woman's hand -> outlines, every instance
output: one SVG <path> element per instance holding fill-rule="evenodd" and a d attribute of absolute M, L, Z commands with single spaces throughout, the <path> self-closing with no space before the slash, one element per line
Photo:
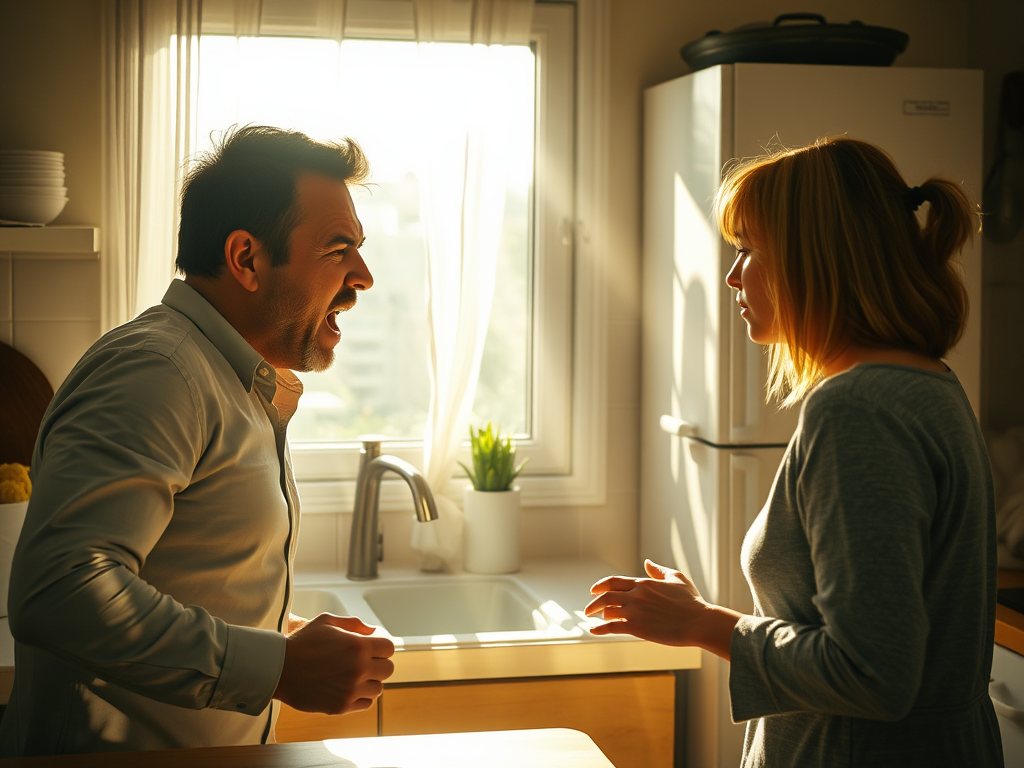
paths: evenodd
<path fill-rule="evenodd" d="M 612 576 L 601 580 L 591 588 L 591 593 L 598 596 L 585 607 L 586 616 L 600 615 L 607 622 L 591 627 L 590 632 L 595 635 L 626 634 L 661 644 L 675 646 L 698 646 L 729 660 L 732 632 L 740 616 L 737 612 L 707 603 L 690 580 L 680 572 L 647 560 L 644 565 L 649 579 Z"/>

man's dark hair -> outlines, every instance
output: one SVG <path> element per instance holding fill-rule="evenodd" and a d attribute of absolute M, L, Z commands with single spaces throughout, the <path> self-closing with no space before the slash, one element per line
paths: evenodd
<path fill-rule="evenodd" d="M 248 126 L 227 130 L 212 151 L 200 157 L 186 177 L 182 193 L 180 225 L 176 266 L 183 275 L 217 277 L 224 266 L 224 244 L 231 231 L 245 230 L 262 242 L 267 249 L 275 266 L 287 263 L 289 236 L 300 219 L 295 200 L 297 176 L 307 172 L 352 184 L 364 183 L 369 174 L 368 162 L 358 144 L 347 138 L 335 143 L 320 143 L 299 132 L 265 126 Z"/>

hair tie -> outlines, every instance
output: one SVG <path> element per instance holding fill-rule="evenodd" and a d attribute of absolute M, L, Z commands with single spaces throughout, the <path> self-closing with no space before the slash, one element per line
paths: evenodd
<path fill-rule="evenodd" d="M 905 195 L 907 204 L 911 211 L 916 211 L 925 201 L 925 196 L 920 187 L 915 186 L 910 188 L 909 187 Z"/>

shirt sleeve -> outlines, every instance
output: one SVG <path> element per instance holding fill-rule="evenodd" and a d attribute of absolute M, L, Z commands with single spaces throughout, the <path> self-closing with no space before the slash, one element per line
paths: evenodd
<path fill-rule="evenodd" d="M 149 351 L 121 351 L 72 374 L 74 385 L 59 392 L 41 427 L 32 466 L 34 490 L 13 562 L 9 598 L 10 628 L 17 641 L 41 648 L 123 688 L 163 702 L 195 709 L 211 707 L 257 715 L 269 704 L 283 666 L 285 638 L 275 631 L 230 626 L 198 605 L 185 606 L 141 579 L 139 571 L 173 517 L 174 495 L 186 487 L 204 448 L 205 426 L 194 388 L 172 359 Z"/>
<path fill-rule="evenodd" d="M 882 720 L 898 720 L 907 714 L 916 699 L 922 678 L 929 625 L 923 593 L 931 521 L 936 504 L 936 481 L 918 437 L 893 414 L 850 398 L 826 399 L 805 410 L 786 484 L 784 503 L 796 507 L 808 544 L 817 590 L 812 600 L 821 622 L 797 623 L 780 618 L 747 616 L 740 620 L 732 636 L 730 689 L 735 722 L 786 712 L 809 711 Z"/>

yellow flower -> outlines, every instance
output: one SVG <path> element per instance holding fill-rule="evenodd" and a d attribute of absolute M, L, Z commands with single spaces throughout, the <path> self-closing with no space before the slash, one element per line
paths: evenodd
<path fill-rule="evenodd" d="M 0 503 L 12 503 L 26 501 L 30 498 L 32 486 L 27 467 L 18 463 L 0 464 Z"/>

